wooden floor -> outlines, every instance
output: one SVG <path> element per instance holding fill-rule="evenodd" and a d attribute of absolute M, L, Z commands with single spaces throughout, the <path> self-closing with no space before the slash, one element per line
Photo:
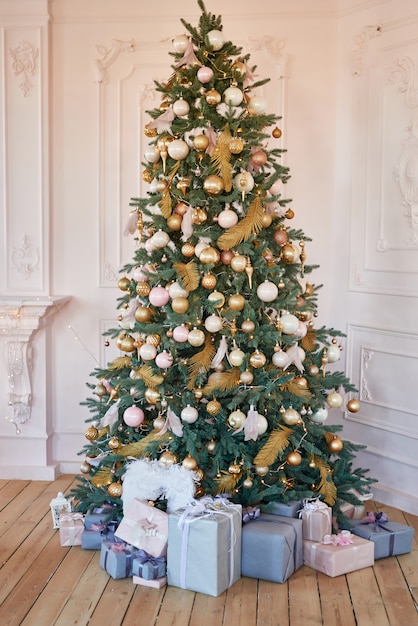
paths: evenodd
<path fill-rule="evenodd" d="M 218 599 L 173 587 L 156 590 L 134 585 L 131 579 L 113 580 L 99 567 L 99 552 L 82 550 L 79 546 L 68 548 L 60 547 L 58 531 L 53 530 L 49 504 L 59 491 L 68 492 L 74 477 L 63 475 L 53 482 L 0 480 L 0 626 L 51 626 L 120 626 L 201 626 L 205 623 L 209 626 L 413 626 L 418 624 L 418 517 L 376 503 L 368 504 L 386 512 L 391 519 L 415 527 L 413 550 L 410 554 L 378 560 L 373 566 L 334 579 L 303 566 L 283 585 L 244 577 Z"/>

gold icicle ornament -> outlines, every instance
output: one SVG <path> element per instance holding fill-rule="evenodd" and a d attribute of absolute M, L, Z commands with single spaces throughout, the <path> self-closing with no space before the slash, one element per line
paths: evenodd
<path fill-rule="evenodd" d="M 254 270 L 251 264 L 251 262 L 250 258 L 247 257 L 245 271 L 247 275 L 250 289 L 252 289 L 252 278 Z"/>
<path fill-rule="evenodd" d="M 305 243 L 302 239 L 299 243 L 301 250 L 300 256 L 299 256 L 301 264 L 301 276 L 303 279 L 304 275 L 305 264 L 307 256 L 305 252 Z"/>
<path fill-rule="evenodd" d="M 137 222 L 138 238 L 139 242 L 141 242 L 143 234 L 144 227 L 143 216 L 142 211 L 138 209 L 137 212 Z"/>

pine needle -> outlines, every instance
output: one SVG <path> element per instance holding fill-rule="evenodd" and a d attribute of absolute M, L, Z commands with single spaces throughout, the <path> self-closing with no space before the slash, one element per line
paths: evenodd
<path fill-rule="evenodd" d="M 148 445 L 153 443 L 157 441 L 161 444 L 168 442 L 170 435 L 168 431 L 162 435 L 159 435 L 159 431 L 154 430 L 148 435 L 144 437 L 140 440 L 136 442 L 128 444 L 122 447 L 116 451 L 117 456 L 129 457 L 133 457 L 138 458 L 146 454 L 146 449 Z"/>
<path fill-rule="evenodd" d="M 232 390 L 239 385 L 241 372 L 238 368 L 233 368 L 223 372 L 215 372 L 211 374 L 210 379 L 207 384 L 202 390 L 204 396 L 208 396 L 212 394 L 216 391 L 224 391 L 228 392 Z"/>
<path fill-rule="evenodd" d="M 207 372 L 210 368 L 212 360 L 216 353 L 216 351 L 209 335 L 205 338 L 205 347 L 199 352 L 193 355 L 189 360 L 189 371 L 187 389 L 193 390 L 195 381 L 201 370 Z"/>
<path fill-rule="evenodd" d="M 242 242 L 248 240 L 251 236 L 259 233 L 263 227 L 263 222 L 262 218 L 263 214 L 263 209 L 261 199 L 257 195 L 250 205 L 248 209 L 247 215 L 234 226 L 230 228 L 220 236 L 217 242 L 218 248 L 222 250 L 230 250 Z"/>
<path fill-rule="evenodd" d="M 284 426 L 280 426 L 280 430 L 274 430 L 270 435 L 265 445 L 260 450 L 253 461 L 254 465 L 263 466 L 270 466 L 275 462 L 280 453 L 286 449 L 289 443 L 289 438 L 293 431 L 293 430 Z"/>
<path fill-rule="evenodd" d="M 108 364 L 108 369 L 111 370 L 121 370 L 127 367 L 130 367 L 130 357 L 126 356 L 122 356 L 124 357 L 119 357 L 114 360 Z"/>
<path fill-rule="evenodd" d="M 222 132 L 217 141 L 215 147 L 214 152 L 211 159 L 212 163 L 216 168 L 218 175 L 222 178 L 225 191 L 230 192 L 232 188 L 232 167 L 230 163 L 231 155 L 229 147 L 232 137 L 227 126 L 226 129 Z"/>
<path fill-rule="evenodd" d="M 146 386 L 151 388 L 155 388 L 163 383 L 164 379 L 162 375 L 154 373 L 151 366 L 147 365 L 142 365 L 139 369 L 135 370 L 135 376 L 136 376 L 142 379 Z"/>
<path fill-rule="evenodd" d="M 312 396 L 311 392 L 307 389 L 301 388 L 298 384 L 293 381 L 295 380 L 291 380 L 283 386 L 285 390 L 292 394 L 304 399 L 304 400 L 308 401 L 310 400 Z"/>
<path fill-rule="evenodd" d="M 324 496 L 324 500 L 329 506 L 333 506 L 335 504 L 337 496 L 337 489 L 333 481 L 330 480 L 331 472 L 329 464 L 315 455 L 314 460 L 315 466 L 319 471 L 321 480 L 317 489 L 320 494 Z"/>
<path fill-rule="evenodd" d="M 173 268 L 176 272 L 178 276 L 181 281 L 183 288 L 190 292 L 196 290 L 199 285 L 200 277 L 197 263 L 192 260 L 186 264 L 184 263 L 177 263 L 173 264 Z"/>
<path fill-rule="evenodd" d="M 222 471 L 220 476 L 215 478 L 217 485 L 218 489 L 218 493 L 228 493 L 233 492 L 239 479 L 242 474 L 231 474 L 228 472 Z"/>
<path fill-rule="evenodd" d="M 171 216 L 172 212 L 172 204 L 171 195 L 168 187 L 166 187 L 163 192 L 162 194 L 162 198 L 159 204 L 160 209 L 162 214 L 165 219 L 167 219 Z"/>
<path fill-rule="evenodd" d="M 310 352 L 315 350 L 316 342 L 316 334 L 315 330 L 308 330 L 307 334 L 302 338 L 301 342 L 301 346 L 306 352 Z"/>

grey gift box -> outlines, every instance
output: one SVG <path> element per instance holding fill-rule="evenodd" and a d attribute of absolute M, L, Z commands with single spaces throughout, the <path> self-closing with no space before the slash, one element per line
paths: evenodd
<path fill-rule="evenodd" d="M 264 513 L 280 516 L 296 518 L 299 516 L 299 511 L 303 508 L 303 504 L 301 500 L 293 500 L 286 503 L 282 502 L 270 502 L 269 504 L 260 506 L 261 511 Z"/>
<path fill-rule="evenodd" d="M 169 585 L 179 587 L 217 597 L 241 577 L 241 540 L 242 506 L 229 504 L 218 511 L 212 509 L 201 515 L 186 519 L 182 529 L 179 525 L 181 512 L 170 513 L 168 523 L 167 581 Z"/>
<path fill-rule="evenodd" d="M 352 534 L 362 537 L 371 541 L 375 544 L 374 555 L 375 560 L 390 556 L 403 554 L 411 552 L 414 533 L 413 527 L 390 521 L 384 522 L 378 524 L 372 523 L 363 523 L 359 521 L 353 523 L 351 530 Z"/>
<path fill-rule="evenodd" d="M 241 572 L 243 576 L 283 583 L 303 564 L 302 520 L 288 517 L 268 514 L 261 514 L 258 518 L 244 525 L 242 531 L 242 563 Z"/>

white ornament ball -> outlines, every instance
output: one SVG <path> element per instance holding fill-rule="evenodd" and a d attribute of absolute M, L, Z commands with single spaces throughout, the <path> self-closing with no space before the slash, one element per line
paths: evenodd
<path fill-rule="evenodd" d="M 140 266 L 135 268 L 132 273 L 133 279 L 137 282 L 149 281 L 149 274 L 144 271 L 146 269 L 144 266 Z"/>
<path fill-rule="evenodd" d="M 173 358 L 172 354 L 167 351 L 164 350 L 156 356 L 155 361 L 156 365 L 162 369 L 167 369 L 172 366 L 173 362 Z"/>
<path fill-rule="evenodd" d="M 147 361 L 154 360 L 157 354 L 157 350 L 156 347 L 151 344 L 145 343 L 140 348 L 139 353 L 141 358 L 145 361 Z"/>
<path fill-rule="evenodd" d="M 194 252 L 196 257 L 199 258 L 203 250 L 207 248 L 209 244 L 208 243 L 203 241 L 199 241 L 196 245 L 195 248 L 195 252 Z"/>
<path fill-rule="evenodd" d="M 226 104 L 234 106 L 239 106 L 242 102 L 244 97 L 243 93 L 239 88 L 235 87 L 228 87 L 224 92 L 223 97 Z"/>
<path fill-rule="evenodd" d="M 228 360 L 231 366 L 233 367 L 237 367 L 241 366 L 244 361 L 245 357 L 245 353 L 241 350 L 237 348 L 236 348 L 229 353 Z"/>
<path fill-rule="evenodd" d="M 272 357 L 272 361 L 275 366 L 279 368 L 283 368 L 288 362 L 288 358 L 287 353 L 281 350 L 279 351 L 274 353 Z"/>
<path fill-rule="evenodd" d="M 197 72 L 197 77 L 199 81 L 203 84 L 209 83 L 212 79 L 214 75 L 213 71 L 210 67 L 206 66 L 201 66 Z"/>
<path fill-rule="evenodd" d="M 265 99 L 260 96 L 254 96 L 254 97 L 250 99 L 248 106 L 249 111 L 253 114 L 261 114 L 265 112 L 266 108 L 266 103 Z"/>
<path fill-rule="evenodd" d="M 145 150 L 144 155 L 146 160 L 150 163 L 157 163 L 160 157 L 160 152 L 157 146 L 151 145 L 149 145 Z"/>
<path fill-rule="evenodd" d="M 291 407 L 287 409 L 286 409 L 282 417 L 283 421 L 288 425 L 295 425 L 301 421 L 301 417 L 300 413 Z"/>
<path fill-rule="evenodd" d="M 266 418 L 262 415 L 258 414 L 257 418 L 258 434 L 259 435 L 260 435 L 264 434 L 267 430 L 268 426 L 268 422 Z"/>
<path fill-rule="evenodd" d="M 181 343 L 182 343 L 186 342 L 189 334 L 189 330 L 185 325 L 181 325 L 176 327 L 175 327 L 173 331 L 173 338 L 176 342 Z"/>
<path fill-rule="evenodd" d="M 252 371 L 246 370 L 242 372 L 241 371 L 240 379 L 242 383 L 247 385 L 252 383 L 254 378 Z"/>
<path fill-rule="evenodd" d="M 194 407 L 188 405 L 182 409 L 180 416 L 182 420 L 183 421 L 187 423 L 191 424 L 197 421 L 198 417 L 198 410 Z"/>
<path fill-rule="evenodd" d="M 343 398 L 341 394 L 336 391 L 334 391 L 329 394 L 328 395 L 326 399 L 327 403 L 330 408 L 337 408 L 341 407 L 343 402 Z"/>
<path fill-rule="evenodd" d="M 207 33 L 207 37 L 208 43 L 211 49 L 211 50 L 216 51 L 220 50 L 223 46 L 225 41 L 222 31 L 214 29 L 215 30 L 212 30 Z"/>
<path fill-rule="evenodd" d="M 185 289 L 182 286 L 178 281 L 173 282 L 168 288 L 169 294 L 171 299 L 178 298 L 178 297 L 187 298 L 189 294 L 189 292 Z"/>
<path fill-rule="evenodd" d="M 291 314 L 285 314 L 280 317 L 280 321 L 283 333 L 288 334 L 292 334 L 298 329 L 299 325 L 299 321 L 297 317 Z"/>
<path fill-rule="evenodd" d="M 150 184 L 150 188 L 149 189 L 150 193 L 157 193 L 158 179 L 154 178 L 151 182 Z"/>
<path fill-rule="evenodd" d="M 341 357 L 341 353 L 340 349 L 337 344 L 333 344 L 329 346 L 328 346 L 327 350 L 328 362 L 330 363 L 337 362 L 340 358 Z"/>
<path fill-rule="evenodd" d="M 189 42 L 189 38 L 184 34 L 182 35 L 176 36 L 172 41 L 173 48 L 176 53 L 180 54 L 184 54 L 188 46 Z"/>
<path fill-rule="evenodd" d="M 208 296 L 208 300 L 213 303 L 216 303 L 214 308 L 221 308 L 225 302 L 225 298 L 223 294 L 221 292 L 217 291 L 212 291 Z"/>
<path fill-rule="evenodd" d="M 242 425 L 246 420 L 246 415 L 242 411 L 238 409 L 230 413 L 228 420 L 229 425 L 233 427 L 234 428 L 238 428 L 242 426 Z"/>
<path fill-rule="evenodd" d="M 253 189 L 255 183 L 253 178 L 251 174 L 247 171 L 243 171 L 239 173 L 234 177 L 234 185 L 237 190 L 247 193 Z"/>
<path fill-rule="evenodd" d="M 188 155 L 190 150 L 188 144 L 184 140 L 176 139 L 169 143 L 168 148 L 168 153 L 171 158 L 175 160 L 181 160 L 185 159 Z"/>
<path fill-rule="evenodd" d="M 328 416 L 328 409 L 324 407 L 316 410 L 310 417 L 311 421 L 312 421 L 318 424 L 323 424 L 326 420 Z"/>
<path fill-rule="evenodd" d="M 220 227 L 226 229 L 231 227 L 237 224 L 238 220 L 238 216 L 236 212 L 231 209 L 225 209 L 219 213 L 218 218 L 218 223 Z"/>
<path fill-rule="evenodd" d="M 159 230 L 152 236 L 150 240 L 152 245 L 155 249 L 161 249 L 165 247 L 170 241 L 170 237 L 168 233 L 164 231 L 160 230 Z"/>
<path fill-rule="evenodd" d="M 273 183 L 270 188 L 269 191 L 272 195 L 277 195 L 281 193 L 283 189 L 283 183 L 281 179 L 279 179 Z"/>
<path fill-rule="evenodd" d="M 307 332 L 307 326 L 304 322 L 300 321 L 299 322 L 298 327 L 294 333 L 294 335 L 298 337 L 298 338 L 302 338 L 306 336 Z"/>
<path fill-rule="evenodd" d="M 259 299 L 263 302 L 272 302 L 277 298 L 278 294 L 278 288 L 275 283 L 266 280 L 259 285 L 257 289 L 257 295 Z"/>
<path fill-rule="evenodd" d="M 189 334 L 187 338 L 188 343 L 194 347 L 197 347 L 202 346 L 205 340 L 205 336 L 204 332 L 199 329 L 195 328 L 193 330 L 189 332 Z"/>
<path fill-rule="evenodd" d="M 190 107 L 187 101 L 183 99 L 179 99 L 173 103 L 173 112 L 174 112 L 176 116 L 180 117 L 187 116 L 190 110 Z"/>
<path fill-rule="evenodd" d="M 219 332 L 222 329 L 223 325 L 223 320 L 217 315 L 211 315 L 206 318 L 204 324 L 207 331 L 213 333 Z"/>

